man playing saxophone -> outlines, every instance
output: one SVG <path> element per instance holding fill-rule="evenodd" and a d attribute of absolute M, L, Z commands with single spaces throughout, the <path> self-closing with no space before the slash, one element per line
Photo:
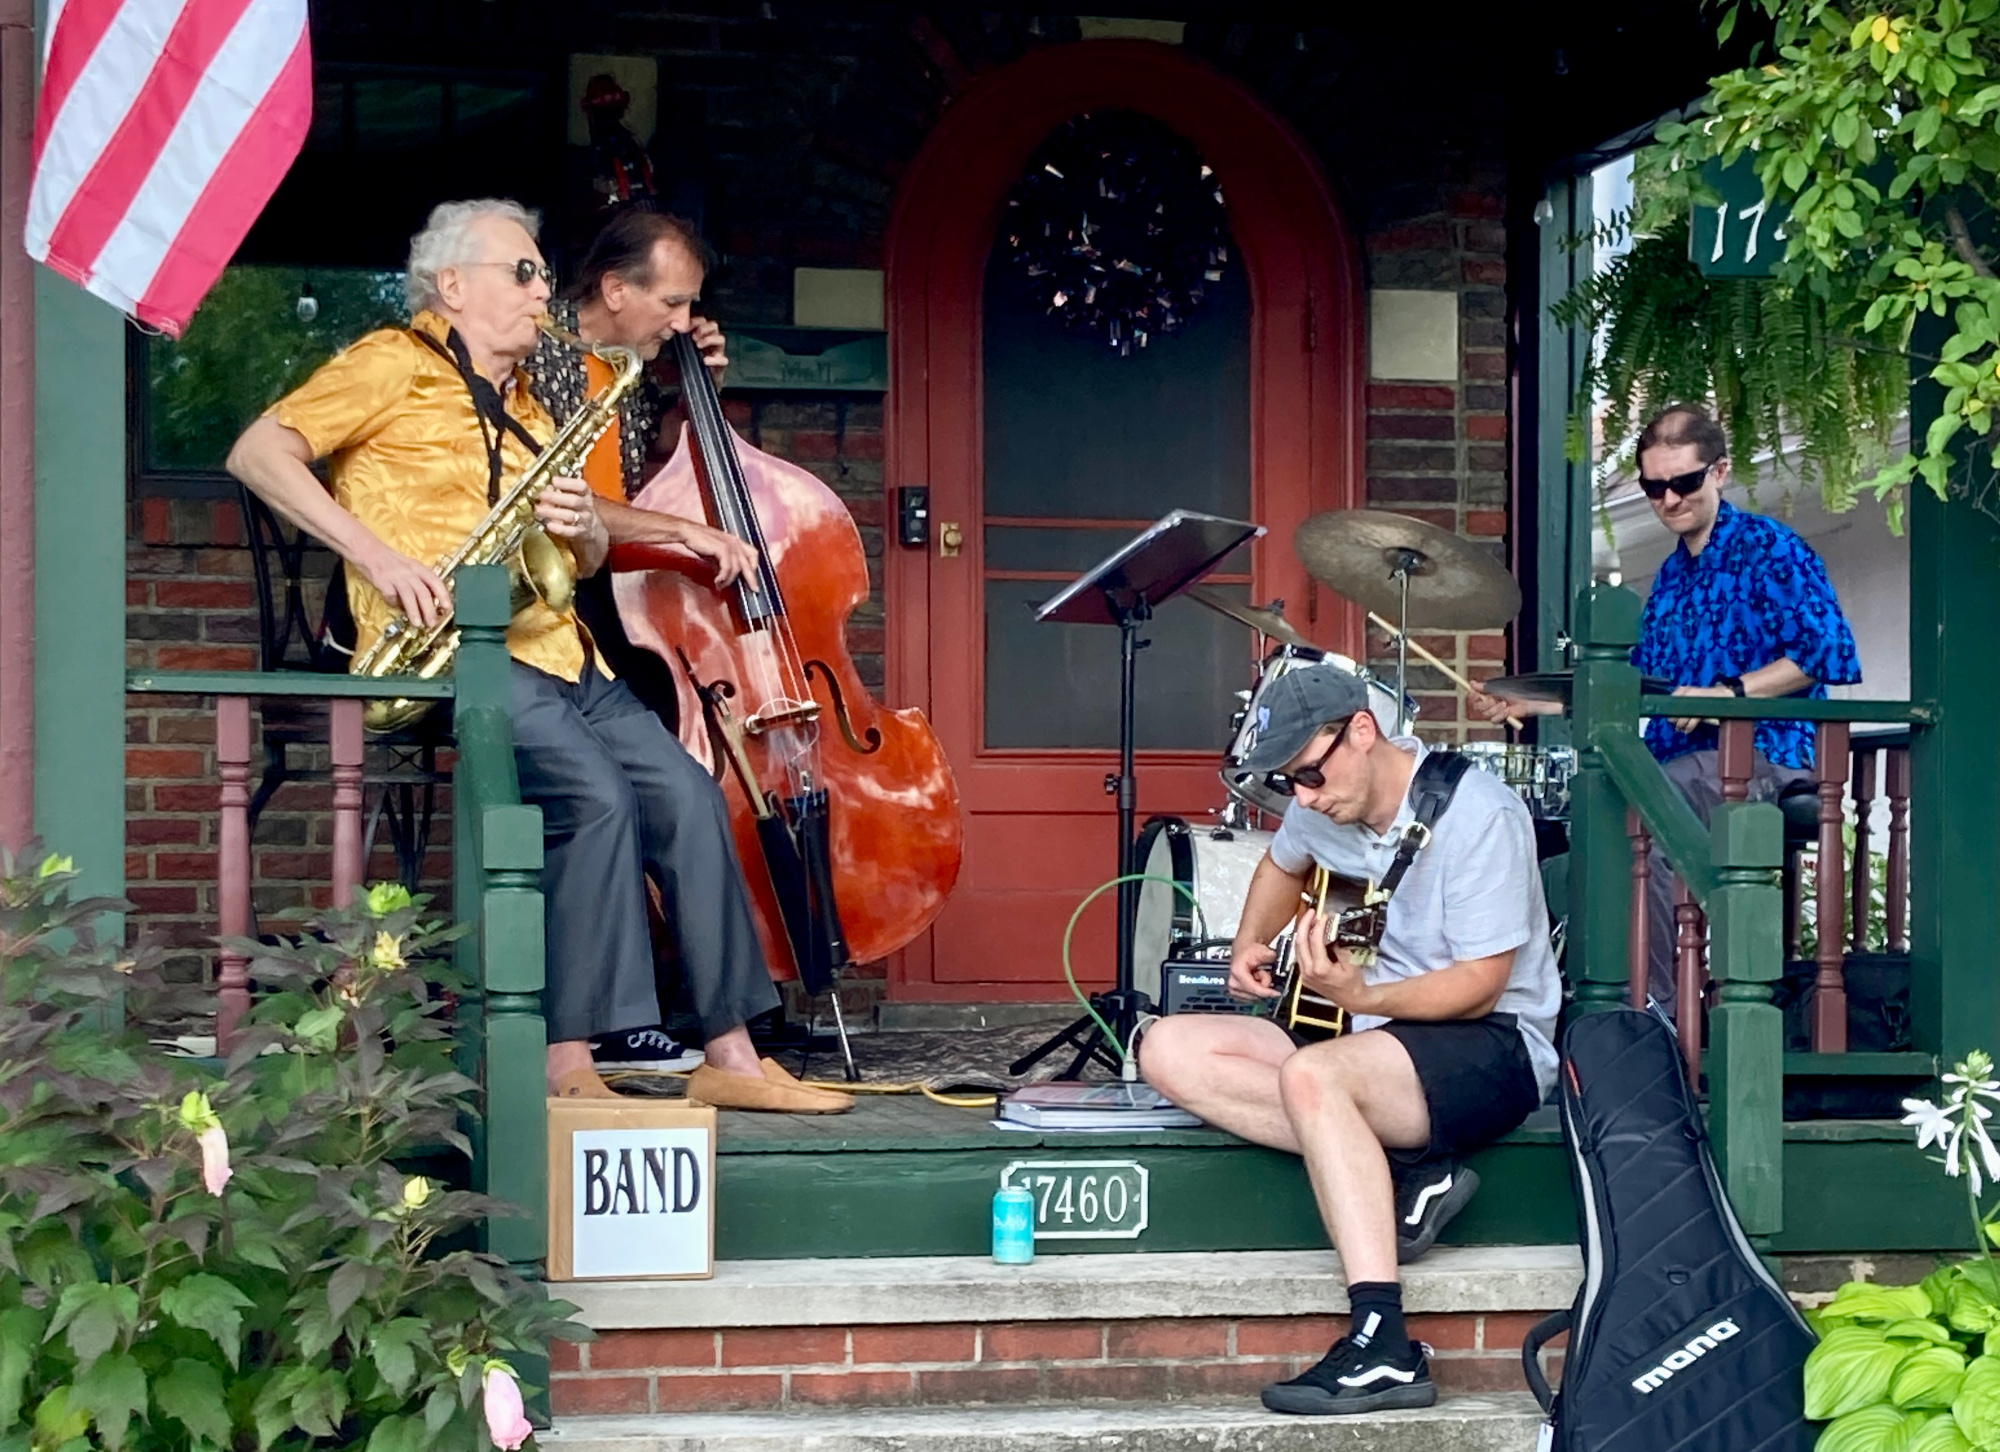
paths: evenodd
<path fill-rule="evenodd" d="M 712 954 L 687 965 L 707 1042 L 707 1061 L 690 1082 L 690 1096 L 723 1106 L 832 1113 L 852 1106 L 850 1097 L 800 1086 L 758 1059 L 744 1024 L 777 1004 L 740 881 L 724 800 L 712 780 L 604 666 L 569 607 L 559 612 L 536 600 L 517 614 L 506 636 L 513 663 L 512 723 L 523 798 L 544 812 L 549 1092 L 560 1097 L 610 1097 L 593 1066 L 589 1041 L 660 1021 L 644 901 L 644 875 L 655 877 L 672 915 L 702 919 Z M 431 566 L 462 543 L 555 431 L 519 367 L 535 350 L 553 279 L 534 240 L 536 217 L 510 201 L 442 203 L 412 241 L 406 284 L 413 325 L 372 333 L 333 359 L 244 431 L 229 455 L 228 469 L 294 524 L 324 540 L 346 563 L 359 652 L 365 652 L 399 613 L 425 629 L 452 607 L 448 587 Z M 536 502 L 537 519 L 586 577 L 602 566 L 610 544 L 590 491 L 579 479 L 554 479 Z M 331 497 L 309 466 L 330 459 Z"/>

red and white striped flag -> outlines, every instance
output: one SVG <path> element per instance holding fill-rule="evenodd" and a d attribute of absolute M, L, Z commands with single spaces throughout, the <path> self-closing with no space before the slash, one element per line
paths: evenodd
<path fill-rule="evenodd" d="M 311 122 L 312 92 L 307 0 L 51 0 L 35 139 L 35 165 L 25 236 L 27 254 L 140 320 L 178 337 L 297 155 Z"/>

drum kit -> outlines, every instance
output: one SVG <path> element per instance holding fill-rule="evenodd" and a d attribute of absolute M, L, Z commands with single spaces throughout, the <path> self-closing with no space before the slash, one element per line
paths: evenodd
<path fill-rule="evenodd" d="M 1420 709 L 1407 687 L 1409 654 L 1413 649 L 1465 690 L 1472 685 L 1408 638 L 1411 628 L 1450 631 L 1488 629 L 1507 624 L 1522 608 L 1518 584 L 1491 555 L 1465 539 L 1412 517 L 1376 510 L 1341 510 L 1316 515 L 1300 526 L 1293 542 L 1311 577 L 1361 606 L 1397 643 L 1394 679 L 1385 680 L 1363 662 L 1314 645 L 1275 609 L 1245 605 L 1198 586 L 1186 596 L 1256 632 L 1260 661 L 1252 687 L 1242 692 L 1219 773 L 1229 798 L 1212 828 L 1175 817 L 1154 817 L 1140 836 L 1135 860 L 1146 877 L 1138 896 L 1133 945 L 1136 986 L 1158 1000 L 1160 963 L 1170 957 L 1226 960 L 1253 871 L 1275 834 L 1257 822 L 1279 818 L 1291 803 L 1242 764 L 1254 741 L 1260 706 L 1279 679 L 1296 670 L 1329 662 L 1360 677 L 1368 687 L 1372 712 L 1387 734 L 1407 734 Z M 1475 741 L 1451 748 L 1503 781 L 1520 796 L 1539 824 L 1566 825 L 1575 757 L 1570 747 Z M 1511 699 L 1567 700 L 1569 677 L 1563 673 L 1496 679 L 1489 688 Z"/>

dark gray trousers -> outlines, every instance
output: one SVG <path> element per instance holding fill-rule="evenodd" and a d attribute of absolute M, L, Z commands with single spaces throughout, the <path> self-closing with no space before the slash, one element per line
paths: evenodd
<path fill-rule="evenodd" d="M 1656 845 L 1650 856 L 1648 888 L 1648 974 L 1650 994 L 1671 1019 L 1678 1013 L 1673 954 L 1676 934 L 1672 885 L 1674 874 Z M 1717 749 L 1689 753 L 1662 764 L 1662 771 L 1679 789 L 1705 826 L 1721 799 Z M 1812 769 L 1775 766 L 1760 752 L 1755 752 L 1748 799 L 1755 802 L 1772 801 L 1796 784 L 1812 782 Z"/>
<path fill-rule="evenodd" d="M 763 956 L 730 829 L 727 804 L 719 786 L 622 682 L 604 680 L 592 662 L 574 685 L 515 661 L 512 668 L 512 719 L 522 798 L 544 812 L 547 978 L 545 1014 L 550 1042 L 589 1039 L 661 1022 L 644 894 L 646 875 L 658 885 L 668 925 L 675 934 L 702 1030 L 712 1037 L 775 1007 L 779 1000 Z"/>

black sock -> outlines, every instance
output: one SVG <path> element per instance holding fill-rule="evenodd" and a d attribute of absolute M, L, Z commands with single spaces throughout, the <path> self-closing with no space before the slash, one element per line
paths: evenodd
<path fill-rule="evenodd" d="M 1352 1283 L 1348 1288 L 1351 1311 L 1351 1338 L 1357 1346 L 1399 1361 L 1406 1359 L 1410 1342 L 1405 1324 L 1401 1288 L 1398 1282 Z"/>

